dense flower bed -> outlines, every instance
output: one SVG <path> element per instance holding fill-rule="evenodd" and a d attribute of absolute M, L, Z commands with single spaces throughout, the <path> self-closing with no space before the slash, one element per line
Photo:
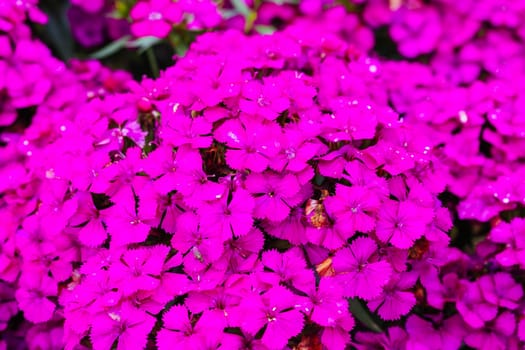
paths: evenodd
<path fill-rule="evenodd" d="M 525 209 L 525 121 L 521 108 L 525 103 L 525 2 L 492 0 L 458 2 L 405 0 L 261 2 L 191 0 L 73 1 L 67 13 L 80 52 L 113 41 L 95 54 L 109 65 L 90 59 L 59 60 L 62 51 L 42 41 L 39 29 L 49 19 L 36 0 L 0 0 L 0 349 L 426 349 L 522 349 L 525 345 Z M 118 62 L 104 55 L 125 47 L 147 52 L 154 59 L 153 45 L 168 45 L 179 53 L 159 76 L 134 80 L 130 70 L 108 68 Z"/>

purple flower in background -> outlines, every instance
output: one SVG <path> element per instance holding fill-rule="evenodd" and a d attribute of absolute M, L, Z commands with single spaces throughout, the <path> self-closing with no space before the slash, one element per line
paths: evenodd
<path fill-rule="evenodd" d="M 493 320 L 498 315 L 498 307 L 484 300 L 480 283 L 478 282 L 469 282 L 465 292 L 459 299 L 459 296 L 456 304 L 458 311 L 463 318 L 465 322 L 475 329 L 479 329 L 483 327 L 485 323 Z"/>
<path fill-rule="evenodd" d="M 36 270 L 34 271 L 29 271 L 24 274 L 20 282 L 20 288 L 15 292 L 16 299 L 20 308 L 24 313 L 25 318 L 30 321 L 36 323 L 45 322 L 51 319 L 54 313 L 56 306 L 48 297 L 53 297 L 57 295 L 57 286 L 55 281 L 50 277 L 44 274 L 43 271 Z"/>
<path fill-rule="evenodd" d="M 393 38 L 398 44 L 398 48 L 400 52 L 409 58 L 413 58 L 421 54 L 428 53 L 435 49 L 442 32 L 442 27 L 438 12 L 434 7 L 427 6 L 419 9 L 411 9 L 403 8 L 394 13 L 394 17 L 393 24 L 390 28 L 390 32 Z"/>
<path fill-rule="evenodd" d="M 444 320 L 434 319 L 427 320 L 413 315 L 407 319 L 406 326 L 407 331 L 410 336 L 407 346 L 414 349 L 423 348 L 432 350 L 447 349 L 458 349 L 461 345 L 464 337 L 467 331 L 461 318 L 456 315 Z"/>
<path fill-rule="evenodd" d="M 69 21 L 71 24 L 72 33 L 76 40 L 84 47 L 93 47 L 102 44 L 104 40 L 104 31 L 105 19 L 99 11 L 103 8 L 101 7 L 97 9 L 98 6 L 97 1 L 89 1 L 84 3 L 94 7 L 88 10 L 78 6 L 71 6 L 68 10 L 67 14 Z"/>
<path fill-rule="evenodd" d="M 476 330 L 466 334 L 465 339 L 465 343 L 470 346 L 480 350 L 499 349 L 497 350 L 509 349 L 510 344 L 512 344 L 512 336 L 515 331 L 516 325 L 516 321 L 515 316 L 511 312 L 505 311 L 498 316 L 491 324 L 484 329 Z"/>
<path fill-rule="evenodd" d="M 516 309 L 519 305 L 518 302 L 523 296 L 523 289 L 521 285 L 515 282 L 510 274 L 503 272 L 499 272 L 492 275 L 488 275 L 482 276 L 479 280 L 480 289 L 485 300 L 495 305 L 512 310 Z"/>

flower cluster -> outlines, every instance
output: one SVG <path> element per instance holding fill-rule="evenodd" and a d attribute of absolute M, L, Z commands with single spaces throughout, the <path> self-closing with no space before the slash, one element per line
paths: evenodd
<path fill-rule="evenodd" d="M 32 0 L 0 0 L 0 267 L 0 348 L 59 349 L 336 349 L 458 349 L 465 345 L 477 349 L 521 349 L 525 343 L 523 272 L 525 268 L 525 189 L 522 147 L 525 133 L 520 107 L 524 99 L 520 80 L 525 62 L 522 21 L 525 7 L 510 1 L 437 2 L 378 0 L 348 2 L 346 7 L 319 0 L 292 4 L 196 1 L 140 0 L 127 7 L 131 33 L 137 37 L 154 36 L 172 42 L 177 30 L 219 29 L 199 35 L 186 54 L 156 77 L 134 81 L 128 72 L 105 68 L 96 60 L 62 62 L 35 36 L 27 22 L 45 23 L 46 17 Z M 100 15 L 120 6 L 106 1 L 74 2 L 69 18 L 89 13 L 102 22 Z M 100 45 L 103 34 L 91 39 L 81 30 L 73 33 L 83 46 Z M 253 34 L 250 20 L 255 27 L 274 26 L 272 35 Z M 381 48 L 394 45 L 389 53 Z"/>

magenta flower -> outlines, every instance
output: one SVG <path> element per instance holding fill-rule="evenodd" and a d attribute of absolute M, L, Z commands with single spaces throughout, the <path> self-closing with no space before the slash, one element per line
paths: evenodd
<path fill-rule="evenodd" d="M 121 290 L 126 297 L 140 290 L 148 291 L 156 289 L 159 285 L 160 276 L 163 269 L 163 265 L 169 250 L 168 246 L 160 246 L 156 246 L 127 251 L 121 256 L 119 260 L 110 267 L 109 271 L 114 282 L 122 285 Z"/>
<path fill-rule="evenodd" d="M 280 349 L 286 345 L 288 339 L 300 333 L 303 327 L 303 315 L 295 308 L 297 297 L 286 288 L 279 286 L 275 286 L 263 295 L 249 295 L 242 301 L 239 307 L 243 318 L 240 325 L 242 330 L 251 334 L 256 334 L 263 326 L 267 326 L 261 339 L 262 343 L 271 349 Z"/>
<path fill-rule="evenodd" d="M 166 312 L 163 316 L 163 328 L 157 333 L 157 345 L 159 350 L 172 349 L 174 346 L 183 349 L 206 349 L 204 345 L 211 341 L 216 347 L 220 339 L 225 322 L 217 322 L 217 319 L 211 318 L 207 312 L 204 312 L 195 325 L 194 317 L 189 317 L 187 308 L 182 305 L 175 305 Z"/>
<path fill-rule="evenodd" d="M 308 167 L 307 162 L 323 150 L 323 145 L 315 140 L 308 139 L 308 135 L 304 132 L 303 128 L 290 126 L 285 131 L 282 140 L 281 151 L 272 160 L 270 164 L 271 168 L 277 171 L 282 171 L 287 170 L 293 172 L 298 172 Z"/>
<path fill-rule="evenodd" d="M 493 349 L 502 350 L 512 348 L 510 344 L 513 344 L 513 337 L 516 327 L 516 318 L 511 312 L 505 311 L 500 314 L 491 324 L 484 329 L 474 330 L 466 334 L 464 339 L 466 344 L 476 349 L 485 350 Z"/>
<path fill-rule="evenodd" d="M 3 331 L 7 328 L 8 322 L 12 316 L 14 316 L 18 311 L 17 302 L 15 298 L 15 289 L 10 286 L 6 283 L 0 282 L 0 331 Z"/>
<path fill-rule="evenodd" d="M 240 295 L 236 295 L 233 291 L 229 291 L 224 287 L 220 287 L 213 290 L 207 291 L 191 291 L 185 301 L 185 304 L 192 313 L 196 314 L 204 311 L 212 317 L 218 318 L 217 325 L 226 322 L 226 324 L 235 323 L 239 317 L 237 310 L 242 298 Z M 236 287 L 235 285 L 230 287 Z"/>
<path fill-rule="evenodd" d="M 54 179 L 46 181 L 40 193 L 41 195 L 40 199 L 42 203 L 39 209 L 39 213 L 43 229 L 47 232 L 52 233 L 58 233 L 66 226 L 69 219 L 77 209 L 77 202 L 73 199 L 66 199 L 66 195 L 69 191 L 70 185 L 68 181 Z"/>
<path fill-rule="evenodd" d="M 292 249 L 283 254 L 281 254 L 275 250 L 271 250 L 264 252 L 261 258 L 262 264 L 268 269 L 279 275 L 281 283 L 287 286 L 295 288 L 301 291 L 309 291 L 315 283 L 314 274 L 306 268 L 306 264 L 302 252 L 298 249 Z"/>
<path fill-rule="evenodd" d="M 242 236 L 229 238 L 224 244 L 224 252 L 218 264 L 223 264 L 228 272 L 237 273 L 247 273 L 252 272 L 253 268 L 258 262 L 258 254 L 264 244 L 264 238 L 262 232 L 256 228 L 252 228 L 248 233 Z"/>
<path fill-rule="evenodd" d="M 480 329 L 488 322 L 494 319 L 498 313 L 498 307 L 483 300 L 483 297 L 480 283 L 472 282 L 467 283 L 467 288 L 465 292 L 461 297 L 459 295 L 456 305 L 458 311 L 468 325 L 475 329 Z"/>
<path fill-rule="evenodd" d="M 202 117 L 193 118 L 179 111 L 172 113 L 168 111 L 163 114 L 164 121 L 160 129 L 159 133 L 166 144 L 176 147 L 187 145 L 195 149 L 200 148 L 206 148 L 210 146 L 212 142 L 211 131 L 212 133 L 212 124 Z"/>
<path fill-rule="evenodd" d="M 283 221 L 279 222 L 266 220 L 263 224 L 264 229 L 271 235 L 278 238 L 290 241 L 293 244 L 304 244 L 308 242 L 308 238 L 306 235 L 306 227 L 303 221 L 304 210 L 299 207 L 290 208 L 290 214 Z"/>
<path fill-rule="evenodd" d="M 134 196 L 132 192 L 129 190 L 127 195 L 122 194 L 119 199 L 118 203 L 101 213 L 103 220 L 107 226 L 107 230 L 111 237 L 111 246 L 115 248 L 123 246 L 132 243 L 140 242 L 144 241 L 147 237 L 151 228 L 147 221 L 150 218 L 141 216 L 136 210 L 136 206 Z"/>
<path fill-rule="evenodd" d="M 496 255 L 496 260 L 503 266 L 521 265 L 520 266 L 525 268 L 525 238 L 522 233 L 525 229 L 525 220 L 519 218 L 515 218 L 509 223 L 502 222 L 491 230 L 489 237 L 492 241 L 506 245 L 504 250 Z"/>
<path fill-rule="evenodd" d="M 248 115 L 260 117 L 270 120 L 275 120 L 279 115 L 282 112 L 288 108 L 290 103 L 288 99 L 284 97 L 280 89 L 279 79 L 268 78 L 262 83 L 255 81 L 251 81 L 244 85 L 242 91 L 239 106 L 240 110 Z"/>
<path fill-rule="evenodd" d="M 139 186 L 147 179 L 143 176 L 137 176 L 137 173 L 143 171 L 141 159 L 141 150 L 138 148 L 131 148 L 127 150 L 126 155 L 119 154 L 118 160 L 103 168 L 94 179 L 90 191 L 97 193 L 104 193 L 111 197 L 122 195 L 122 191 L 127 192 L 130 185 Z M 127 196 L 126 192 L 123 196 Z"/>
<path fill-rule="evenodd" d="M 460 348 L 464 337 L 467 331 L 465 325 L 459 316 L 455 315 L 445 320 L 437 320 L 430 322 L 412 314 L 407 320 L 406 325 L 406 329 L 410 337 L 407 346 L 410 346 L 415 349 L 421 347 L 434 350 L 445 349 L 456 349 Z"/>
<path fill-rule="evenodd" d="M 87 192 L 77 192 L 76 196 L 79 204 L 76 213 L 69 219 L 69 225 L 73 227 L 79 227 L 78 238 L 81 243 L 89 247 L 96 247 L 101 245 L 107 238 L 107 234 L 102 221 L 99 210 L 96 209 L 91 194 Z"/>
<path fill-rule="evenodd" d="M 178 169 L 169 177 L 159 179 L 161 185 L 168 186 L 175 189 L 181 193 L 186 200 L 186 204 L 192 207 L 199 207 L 206 201 L 210 201 L 222 198 L 225 190 L 224 186 L 216 182 L 210 181 L 209 176 L 204 172 L 202 159 L 198 151 L 187 147 L 180 147 L 176 157 Z"/>
<path fill-rule="evenodd" d="M 398 202 L 389 200 L 383 204 L 378 213 L 378 218 L 376 229 L 376 234 L 379 239 L 384 242 L 389 242 L 394 246 L 400 248 L 408 248 L 413 245 L 414 241 L 423 235 L 428 225 L 433 218 L 433 213 L 432 209 L 422 207 L 416 205 L 410 201 L 406 201 Z"/>
<path fill-rule="evenodd" d="M 394 275 L 389 282 L 384 288 L 383 291 L 379 297 L 371 300 L 367 304 L 370 309 L 378 312 L 382 319 L 391 321 L 396 320 L 409 313 L 409 312 L 416 303 L 416 298 L 413 292 L 407 290 L 413 287 L 418 276 L 414 273 L 406 272 L 398 275 Z"/>
<path fill-rule="evenodd" d="M 278 222 L 283 221 L 289 215 L 291 207 L 297 204 L 295 195 L 299 192 L 300 188 L 299 183 L 294 175 L 290 174 L 279 175 L 273 173 L 249 174 L 245 182 L 245 187 L 254 196 L 255 205 L 253 214 L 255 218 L 267 219 L 271 221 Z"/>
<path fill-rule="evenodd" d="M 355 325 L 355 321 L 352 317 L 348 312 L 342 311 L 342 315 L 337 315 L 333 322 L 330 319 L 330 325 L 323 328 L 321 336 L 321 342 L 327 349 L 342 350 L 346 348 L 348 343 L 350 343 L 350 337 L 349 332 L 353 329 Z"/>
<path fill-rule="evenodd" d="M 174 24 L 178 23 L 182 21 L 183 15 L 179 5 L 169 0 L 149 0 L 145 1 L 140 1 L 131 9 L 130 16 L 133 21 L 131 28 L 132 34 L 138 37 L 153 36 L 163 38 L 169 34 Z"/>
<path fill-rule="evenodd" d="M 431 6 L 427 6 L 420 9 L 412 9 L 402 8 L 394 14 L 394 22 L 390 30 L 393 39 L 398 43 L 398 47 L 401 53 L 410 58 L 416 57 L 421 54 L 430 52 L 435 49 L 437 43 L 441 36 L 442 30 L 441 23 L 437 9 Z"/>
<path fill-rule="evenodd" d="M 107 349 L 111 348 L 113 343 L 118 340 L 117 350 L 127 349 L 138 350 L 146 348 L 147 338 L 155 323 L 155 318 L 145 312 L 135 308 L 128 303 L 124 303 L 120 308 L 97 315 L 93 321 L 90 337 L 93 344 L 94 349 Z"/>
<path fill-rule="evenodd" d="M 344 291 L 334 278 L 326 277 L 321 279 L 316 290 L 312 285 L 308 296 L 309 300 L 304 303 L 303 311 L 309 316 L 311 320 L 322 326 L 329 327 L 334 327 L 345 324 L 343 323 L 339 324 L 338 322 L 344 317 L 349 316 L 348 311 L 348 302 L 343 298 Z"/>
<path fill-rule="evenodd" d="M 357 231 L 365 233 L 371 231 L 375 228 L 376 214 L 380 206 L 380 202 L 376 194 L 364 187 L 356 186 L 349 187 L 337 184 L 336 189 L 336 195 L 326 198 L 324 202 L 327 212 L 330 216 L 335 219 L 335 229 L 350 237 Z"/>
<path fill-rule="evenodd" d="M 254 206 L 254 199 L 247 191 L 239 189 L 232 193 L 231 199 L 224 197 L 210 204 L 204 205 L 198 211 L 201 217 L 205 217 L 207 219 L 201 222 L 201 229 L 208 231 L 215 231 L 220 233 L 223 240 L 229 239 L 233 235 L 238 236 L 242 236 L 248 233 L 252 227 L 253 221 L 252 213 Z"/>
<path fill-rule="evenodd" d="M 222 20 L 222 18 L 216 3 L 214 1 L 206 0 L 180 0 L 179 2 L 185 14 L 189 14 L 188 27 L 194 30 L 198 30 L 208 28 L 212 28 L 220 24 Z"/>
<path fill-rule="evenodd" d="M 255 172 L 262 172 L 267 168 L 272 158 L 278 154 L 280 147 L 280 143 L 273 137 L 280 134 L 280 130 L 276 124 L 261 123 L 255 122 L 246 122 L 243 124 L 238 120 L 229 120 L 216 129 L 214 136 L 218 141 L 226 143 L 228 149 L 226 152 L 226 161 L 231 168 L 238 170 L 248 169 Z"/>
<path fill-rule="evenodd" d="M 355 335 L 356 342 L 354 344 L 358 350 L 381 349 L 407 349 L 407 341 L 409 337 L 406 331 L 400 327 L 394 326 L 389 328 L 383 333 L 359 332 Z"/>
<path fill-rule="evenodd" d="M 205 231 L 199 228 L 200 218 L 195 213 L 187 212 L 178 217 L 176 225 L 176 232 L 171 241 L 172 246 L 179 251 L 185 253 L 189 251 L 196 256 L 198 260 L 203 260 L 207 262 L 211 262 L 217 260 L 223 253 L 223 246 L 224 241 L 221 232 L 216 230 L 209 230 Z"/>
<path fill-rule="evenodd" d="M 332 101 L 331 106 L 333 112 L 329 117 L 325 119 L 325 130 L 322 134 L 330 141 L 335 142 L 368 139 L 374 138 L 377 122 L 377 118 L 372 106 L 363 101 L 347 99 L 348 98 L 340 98 Z"/>
<path fill-rule="evenodd" d="M 378 261 L 372 256 L 377 253 L 378 248 L 375 242 L 371 239 L 367 237 L 357 237 L 349 246 L 338 251 L 333 258 L 333 267 L 335 271 L 337 280 L 341 285 L 344 291 L 344 295 L 348 297 L 359 297 L 367 300 L 371 300 L 379 295 L 382 291 L 384 286 L 387 284 L 392 273 L 392 267 L 385 261 Z"/>
<path fill-rule="evenodd" d="M 35 270 L 32 271 L 28 271 L 22 275 L 20 282 L 20 288 L 15 292 L 16 299 L 20 308 L 24 313 L 24 317 L 31 322 L 38 323 L 45 322 L 51 319 L 57 306 L 47 298 L 56 296 L 58 292 L 57 284 L 55 280 L 48 276 L 43 271 Z"/>
<path fill-rule="evenodd" d="M 482 294 L 485 300 L 494 305 L 512 310 L 516 309 L 518 307 L 519 303 L 523 296 L 523 287 L 515 281 L 509 273 L 499 272 L 492 275 L 484 275 L 478 280 Z"/>

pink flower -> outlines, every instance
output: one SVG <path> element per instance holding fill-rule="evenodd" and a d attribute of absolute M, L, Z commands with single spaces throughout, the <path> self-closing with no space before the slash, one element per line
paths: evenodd
<path fill-rule="evenodd" d="M 102 212 L 103 221 L 106 223 L 108 232 L 111 236 L 111 247 L 120 247 L 132 243 L 142 242 L 145 241 L 151 228 L 146 222 L 150 218 L 141 216 L 136 210 L 134 194 L 128 190 L 126 195 L 121 195 L 117 204 Z"/>
<path fill-rule="evenodd" d="M 268 166 L 272 158 L 278 154 L 280 147 L 280 143 L 275 139 L 275 135 L 280 135 L 280 130 L 278 125 L 274 124 L 245 121 L 242 125 L 239 120 L 228 120 L 215 130 L 214 136 L 218 141 L 226 143 L 228 147 L 226 154 L 226 161 L 231 168 L 238 170 L 248 169 L 255 172 L 263 172 Z"/>
<path fill-rule="evenodd" d="M 328 349 L 341 350 L 345 349 L 350 342 L 350 337 L 349 333 L 355 325 L 355 321 L 351 315 L 347 312 L 342 311 L 342 314 L 336 316 L 333 322 L 330 319 L 330 325 L 326 326 L 322 331 L 321 338 L 321 343 Z"/>
<path fill-rule="evenodd" d="M 212 142 L 211 131 L 212 133 L 212 124 L 202 117 L 192 117 L 183 113 L 179 111 L 173 113 L 170 111 L 163 113 L 164 122 L 162 124 L 159 133 L 166 144 L 177 147 L 184 145 L 188 145 L 192 148 L 206 148 L 210 146 Z"/>
<path fill-rule="evenodd" d="M 482 294 L 485 300 L 495 305 L 512 310 L 516 309 L 518 307 L 519 303 L 523 296 L 523 287 L 515 281 L 509 273 L 499 272 L 492 275 L 484 275 L 478 280 Z"/>
<path fill-rule="evenodd" d="M 188 311 L 186 307 L 182 305 L 175 305 L 166 312 L 163 316 L 163 328 L 157 333 L 157 343 L 159 350 L 170 349 L 174 347 L 182 349 L 205 349 L 204 344 L 209 341 L 213 343 L 217 346 L 220 339 L 225 322 L 217 322 L 217 319 L 211 319 L 209 313 L 204 312 L 195 325 L 194 320 L 188 316 Z"/>
<path fill-rule="evenodd" d="M 416 303 L 416 298 L 413 292 L 407 290 L 413 287 L 418 276 L 414 273 L 407 272 L 402 274 L 394 275 L 384 289 L 382 293 L 379 297 L 369 301 L 368 306 L 370 309 L 378 312 L 382 319 L 391 321 L 396 320 L 409 313 Z"/>
<path fill-rule="evenodd" d="M 298 206 L 290 209 L 290 215 L 281 222 L 269 221 L 265 221 L 263 224 L 264 229 L 272 236 L 282 239 L 287 240 L 292 244 L 304 244 L 308 242 L 308 238 L 306 235 L 306 227 L 303 221 L 304 210 Z"/>
<path fill-rule="evenodd" d="M 498 313 L 498 307 L 483 300 L 482 290 L 480 284 L 475 282 L 469 282 L 465 293 L 461 296 L 459 296 L 456 305 L 458 311 L 468 325 L 475 329 L 480 329 L 488 322 L 494 319 Z"/>
<path fill-rule="evenodd" d="M 297 204 L 295 196 L 299 191 L 300 187 L 296 177 L 294 175 L 287 173 L 280 175 L 272 173 L 255 173 L 249 175 L 245 182 L 246 189 L 253 195 L 255 203 L 253 216 L 257 218 L 265 218 L 271 221 L 279 222 L 282 221 L 289 215 L 291 207 Z"/>
<path fill-rule="evenodd" d="M 303 327 L 303 315 L 295 308 L 297 297 L 284 287 L 279 286 L 275 286 L 263 295 L 249 295 L 243 300 L 239 306 L 243 314 L 243 318 L 240 326 L 242 330 L 251 334 L 255 334 L 266 325 L 266 329 L 261 339 L 262 343 L 272 349 L 280 349 L 286 345 L 288 339 L 300 333 Z"/>
<path fill-rule="evenodd" d="M 378 248 L 375 242 L 371 239 L 367 237 L 357 237 L 349 246 L 338 251 L 333 258 L 333 267 L 335 271 L 337 280 L 341 285 L 344 291 L 344 295 L 348 297 L 353 297 L 357 296 L 366 300 L 371 300 L 379 295 L 382 291 L 384 286 L 387 284 L 392 273 L 392 267 L 385 261 L 380 261 L 374 260 L 373 255 L 377 253 Z"/>
<path fill-rule="evenodd" d="M 147 247 L 127 251 L 110 267 L 109 271 L 114 282 L 122 286 L 120 289 L 124 295 L 128 296 L 140 290 L 154 290 L 159 287 L 160 283 L 159 281 L 161 273 L 163 269 L 164 260 L 166 259 L 169 249 L 167 246 L 159 246 Z"/>
<path fill-rule="evenodd" d="M 281 283 L 287 286 L 295 288 L 301 291 L 306 291 L 312 288 L 315 283 L 314 273 L 306 268 L 306 263 L 300 250 L 296 248 L 297 249 L 292 249 L 283 254 L 281 254 L 275 250 L 265 251 L 261 258 L 263 265 L 268 269 L 279 275 Z"/>
<path fill-rule="evenodd" d="M 213 230 L 220 233 L 223 240 L 229 239 L 233 235 L 238 236 L 242 236 L 248 233 L 252 227 L 253 221 L 252 213 L 254 206 L 254 199 L 247 191 L 239 189 L 232 193 L 230 200 L 226 195 L 213 203 L 201 206 L 198 211 L 201 217 L 205 217 L 207 219 L 201 222 L 201 229 L 210 231 Z"/>
<path fill-rule="evenodd" d="M 56 296 L 58 292 L 57 283 L 50 277 L 42 271 L 36 270 L 31 271 L 26 271 L 22 276 L 19 289 L 15 293 L 16 299 L 20 308 L 24 313 L 25 318 L 30 321 L 36 323 L 46 322 L 52 318 L 56 307 L 55 303 L 54 303 L 47 298 Z"/>
<path fill-rule="evenodd" d="M 432 209 L 422 207 L 416 205 L 410 201 L 406 201 L 398 202 L 390 200 L 383 204 L 378 213 L 379 220 L 377 221 L 376 234 L 379 239 L 384 242 L 389 242 L 394 246 L 400 248 L 408 248 L 413 245 L 414 241 L 423 235 L 428 225 L 431 221 L 433 217 L 433 213 Z"/>
<path fill-rule="evenodd" d="M 211 262 L 216 260 L 222 255 L 224 242 L 222 232 L 215 230 L 206 230 L 200 229 L 200 217 L 195 214 L 190 212 L 187 212 L 178 217 L 176 227 L 176 232 L 171 241 L 173 247 L 183 253 L 185 253 L 189 251 L 196 256 L 198 260 L 203 260 L 207 262 Z"/>
<path fill-rule="evenodd" d="M 115 340 L 118 340 L 117 350 L 122 350 L 126 349 L 139 350 L 144 349 L 147 342 L 147 338 L 155 323 L 155 318 L 145 312 L 135 308 L 128 303 L 124 303 L 120 308 L 97 315 L 93 321 L 90 337 L 93 344 L 94 349 L 110 349 Z"/>
<path fill-rule="evenodd" d="M 218 264 L 223 264 L 228 272 L 235 273 L 248 273 L 252 271 L 256 263 L 258 263 L 258 255 L 264 244 L 264 237 L 261 231 L 253 227 L 247 234 L 239 237 L 232 237 L 225 242 L 224 243 L 224 252 Z"/>
<path fill-rule="evenodd" d="M 466 344 L 477 349 L 484 350 L 498 350 L 511 349 L 510 344 L 512 344 L 513 337 L 516 327 L 516 320 L 515 315 L 508 311 L 504 311 L 493 321 L 492 321 L 490 325 L 483 329 L 477 330 L 467 333 L 464 340 Z"/>
<path fill-rule="evenodd" d="M 324 202 L 327 211 L 331 218 L 335 219 L 335 228 L 349 238 L 357 231 L 365 233 L 371 231 L 375 228 L 376 214 L 380 206 L 380 202 L 376 194 L 370 192 L 368 188 L 357 186 L 348 187 L 338 184 L 336 186 L 336 195 L 326 198 Z"/>
<path fill-rule="evenodd" d="M 325 130 L 322 134 L 330 141 L 335 142 L 368 139 L 374 138 L 377 120 L 373 107 L 364 101 L 354 100 L 346 98 L 339 98 L 331 101 L 331 107 L 334 113 L 325 119 Z"/>
<path fill-rule="evenodd" d="M 0 331 L 3 331 L 7 328 L 9 320 L 18 312 L 17 302 L 15 298 L 15 289 L 14 289 L 6 283 L 0 281 Z"/>
<path fill-rule="evenodd" d="M 430 322 L 412 314 L 407 320 L 406 325 L 407 334 L 411 335 L 407 345 L 414 349 L 423 348 L 431 350 L 450 349 L 456 349 L 460 348 L 463 339 L 468 330 L 459 316 L 455 315 L 447 319 L 441 320 L 437 319 Z"/>
<path fill-rule="evenodd" d="M 496 255 L 496 260 L 503 266 L 521 265 L 520 266 L 525 268 L 525 236 L 521 233 L 525 232 L 525 220 L 520 218 L 515 218 L 509 223 L 503 222 L 493 228 L 488 237 L 494 242 L 504 244 L 505 244 L 504 250 Z"/>
<path fill-rule="evenodd" d="M 129 148 L 126 153 L 126 155 L 120 154 L 116 160 L 108 166 L 104 167 L 94 179 L 90 191 L 97 193 L 103 193 L 111 197 L 115 198 L 122 194 L 122 191 L 127 191 L 130 185 L 136 186 L 141 184 L 147 179 L 143 176 L 137 176 L 137 173 L 143 171 L 141 159 L 141 150 L 138 148 Z"/>
<path fill-rule="evenodd" d="M 250 81 L 243 86 L 242 93 L 242 97 L 239 102 L 239 109 L 248 115 L 260 117 L 270 120 L 275 120 L 279 115 L 282 112 L 288 108 L 290 103 L 288 99 L 281 94 L 280 87 L 280 83 L 278 79 L 274 78 L 266 78 L 263 84 L 257 81 Z"/>
<path fill-rule="evenodd" d="M 174 24 L 181 22 L 183 14 L 178 4 L 174 3 L 170 0 L 150 0 L 146 1 L 140 1 L 133 7 L 130 13 L 130 16 L 133 21 L 131 28 L 132 33 L 137 37 L 152 36 L 163 38 L 169 34 Z"/>
<path fill-rule="evenodd" d="M 176 156 L 177 166 L 177 170 L 169 177 L 164 180 L 164 177 L 158 180 L 162 185 L 169 186 L 179 191 L 184 197 L 188 205 L 192 207 L 199 207 L 206 201 L 210 201 L 222 198 L 223 194 L 225 190 L 224 186 L 216 182 L 210 181 L 210 177 L 204 172 L 202 159 L 198 151 L 186 146 L 179 148 Z"/>
<path fill-rule="evenodd" d="M 100 211 L 95 207 L 91 194 L 87 192 L 77 192 L 76 195 L 79 204 L 76 213 L 69 219 L 69 225 L 73 227 L 79 227 L 78 238 L 81 243 L 89 247 L 96 247 L 101 245 L 107 238 L 107 234 L 100 216 Z"/>

